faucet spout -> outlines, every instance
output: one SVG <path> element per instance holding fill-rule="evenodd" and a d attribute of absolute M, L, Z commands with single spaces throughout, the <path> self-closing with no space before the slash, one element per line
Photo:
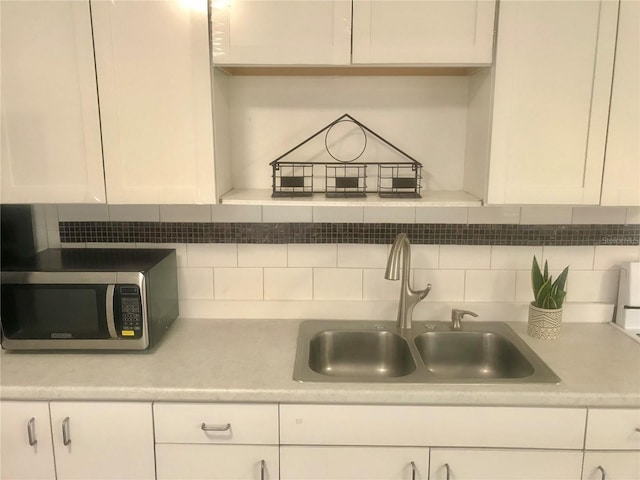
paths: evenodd
<path fill-rule="evenodd" d="M 412 325 L 412 313 L 415 305 L 425 298 L 431 290 L 431 283 L 423 290 L 414 291 L 410 285 L 410 266 L 411 256 L 409 239 L 405 233 L 400 233 L 396 237 L 392 245 L 388 259 L 385 274 L 385 278 L 391 280 L 396 280 L 400 279 L 400 270 L 402 270 L 402 277 L 397 320 L 399 330 L 410 329 Z M 400 260 L 402 257 L 402 264 Z"/>

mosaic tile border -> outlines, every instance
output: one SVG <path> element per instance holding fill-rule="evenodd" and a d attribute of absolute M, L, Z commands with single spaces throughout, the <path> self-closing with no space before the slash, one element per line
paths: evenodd
<path fill-rule="evenodd" d="M 59 222 L 60 239 L 62 243 L 87 242 L 92 243 L 213 243 L 272 244 L 296 243 L 301 244 L 345 243 L 354 244 L 390 244 L 399 232 L 406 232 L 413 244 L 465 245 L 563 246 L 624 245 L 640 245 L 640 225 L 527 225 L 505 224 L 411 224 L 371 223 L 189 223 L 167 222 L 110 222 Z"/>

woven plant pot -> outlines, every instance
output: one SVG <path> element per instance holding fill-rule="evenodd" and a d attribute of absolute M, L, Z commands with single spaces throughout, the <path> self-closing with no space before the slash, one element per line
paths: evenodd
<path fill-rule="evenodd" d="M 557 339 L 560 335 L 560 331 L 562 320 L 562 308 L 558 309 L 545 309 L 534 306 L 533 302 L 529 305 L 528 326 L 527 331 L 530 336 L 541 339 L 550 340 Z"/>

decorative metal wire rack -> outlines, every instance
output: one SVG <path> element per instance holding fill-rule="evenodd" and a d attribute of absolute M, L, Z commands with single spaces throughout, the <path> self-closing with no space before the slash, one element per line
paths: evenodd
<path fill-rule="evenodd" d="M 382 198 L 420 198 L 422 172 L 422 164 L 348 114 L 344 114 L 270 163 L 272 170 L 272 197 L 294 197 L 311 196 L 315 193 L 322 193 L 331 198 L 364 197 L 368 194 L 376 193 Z M 364 135 L 362 150 L 351 159 L 341 159 L 330 150 L 327 140 L 330 130 L 341 122 L 351 122 L 359 127 Z M 285 158 L 301 147 L 322 134 L 325 133 L 325 149 L 332 161 L 289 161 Z M 365 152 L 367 145 L 367 133 L 401 155 L 401 161 L 386 162 L 377 161 L 373 162 L 357 161 Z M 368 188 L 367 179 L 371 172 L 366 169 L 370 166 L 375 166 L 375 191 Z"/>

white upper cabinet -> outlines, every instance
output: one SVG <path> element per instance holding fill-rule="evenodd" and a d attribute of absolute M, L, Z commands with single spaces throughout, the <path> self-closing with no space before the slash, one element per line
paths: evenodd
<path fill-rule="evenodd" d="M 92 1 L 93 21 L 108 204 L 202 204 L 215 203 L 211 90 L 211 75 L 209 57 L 207 0 L 184 1 L 164 0 L 160 1 Z"/>
<path fill-rule="evenodd" d="M 443 65 L 464 65 L 491 64 L 492 58 L 495 5 L 494 0 L 420 0 L 396 1 L 386 0 L 353 0 L 353 43 L 352 60 L 354 64 L 420 64 Z"/>
<path fill-rule="evenodd" d="M 0 102 L 1 108 L 1 203 L 105 203 L 105 194 L 97 94 L 89 6 L 88 2 L 64 1 L 1 1 L 0 6 L 0 48 L 2 77 Z"/>
<path fill-rule="evenodd" d="M 638 138 L 640 129 L 640 2 L 636 0 L 621 0 L 615 61 L 608 134 L 601 202 L 602 205 L 640 205 L 640 142 Z"/>
<path fill-rule="evenodd" d="M 491 0 L 407 0 L 304 0 L 213 0 L 212 5 L 212 40 L 214 64 L 222 66 L 227 65 L 346 65 L 355 64 L 466 65 L 491 64 L 492 55 L 495 2 Z"/>
<path fill-rule="evenodd" d="M 351 22 L 351 1 L 341 0 L 212 0 L 212 39 L 213 57 L 215 65 L 347 65 L 350 61 Z"/>
<path fill-rule="evenodd" d="M 496 57 L 492 132 L 487 202 L 491 204 L 599 204 L 617 25 L 618 2 L 608 0 L 540 1 L 507 0 L 500 3 Z"/>

